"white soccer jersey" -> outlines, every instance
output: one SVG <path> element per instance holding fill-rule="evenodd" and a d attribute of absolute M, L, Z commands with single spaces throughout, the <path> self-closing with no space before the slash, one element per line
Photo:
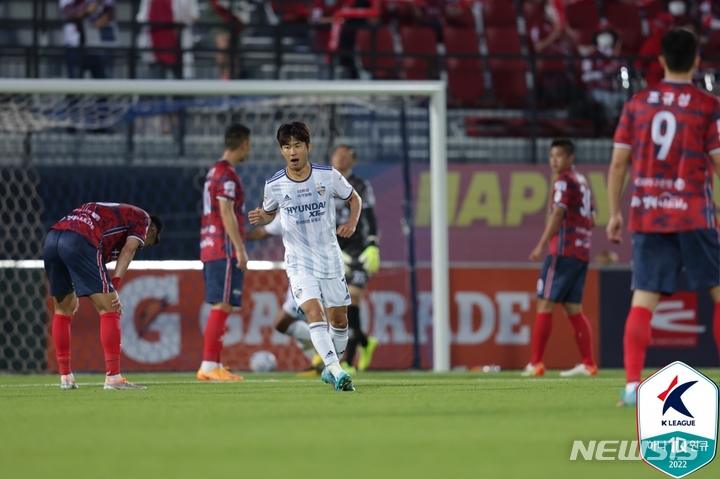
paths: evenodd
<path fill-rule="evenodd" d="M 341 251 L 337 242 L 335 218 L 335 197 L 345 201 L 352 195 L 353 189 L 344 177 L 336 170 L 330 166 L 311 163 L 311 173 L 305 181 L 300 182 L 289 179 L 284 168 L 266 182 L 263 207 L 266 212 L 278 211 L 280 217 L 285 254 L 286 271 L 289 276 L 306 275 L 324 279 L 344 277 L 344 265 Z"/>
<path fill-rule="evenodd" d="M 274 219 L 264 227 L 266 233 L 273 236 L 277 236 L 282 234 L 282 227 L 280 217 L 280 215 L 276 215 Z"/>

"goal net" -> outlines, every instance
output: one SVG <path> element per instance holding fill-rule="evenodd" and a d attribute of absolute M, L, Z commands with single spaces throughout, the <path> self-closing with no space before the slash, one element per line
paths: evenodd
<path fill-rule="evenodd" d="M 370 181 L 378 198 L 375 209 L 380 229 L 382 267 L 370 280 L 360 313 L 364 331 L 380 340 L 373 366 L 378 369 L 431 368 L 440 371 L 449 369 L 447 298 L 447 229 L 444 217 L 446 198 L 434 189 L 444 183 L 444 86 L 437 82 L 229 82 L 0 80 L 0 166 L 2 213 L 0 232 L 0 295 L 5 313 L 0 318 L 0 371 L 52 371 L 57 369 L 51 335 L 52 311 L 42 267 L 42 244 L 47 228 L 84 201 L 114 201 L 134 204 L 164 218 L 163 244 L 138 253 L 119 291 L 125 308 L 122 320 L 124 370 L 193 370 L 202 356 L 202 331 L 208 314 L 198 257 L 202 186 L 207 169 L 222 154 L 224 129 L 233 121 L 252 128 L 252 149 L 248 160 L 239 166 L 248 210 L 261 204 L 264 181 L 284 165 L 274 136 L 280 124 L 299 120 L 310 126 L 313 146 L 311 161 L 327 164 L 336 145 L 352 145 L 357 157 L 356 173 Z M 265 350 L 275 353 L 279 369 L 302 370 L 309 364 L 292 339 L 274 330 L 272 321 L 284 302 L 287 285 L 280 237 L 248 244 L 251 263 L 245 282 L 242 307 L 229 316 L 222 361 L 230 367 L 245 370 L 254 351 Z M 429 165 L 433 180 L 432 241 L 427 241 L 423 267 L 412 282 L 407 242 L 413 217 L 403 211 L 406 189 L 405 172 Z M 103 356 L 99 340 L 97 315 L 89 300 L 83 300 L 72 324 L 73 368 L 78 371 L 103 371 Z"/>

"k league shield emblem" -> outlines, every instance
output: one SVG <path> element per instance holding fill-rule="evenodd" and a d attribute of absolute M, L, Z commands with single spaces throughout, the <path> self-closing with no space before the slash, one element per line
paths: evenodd
<path fill-rule="evenodd" d="M 676 361 L 657 372 L 641 383 L 637 391 L 637 428 L 641 457 L 646 463 L 672 477 L 681 478 L 699 469 L 712 461 L 716 453 L 718 429 L 718 386 L 711 380 L 696 370 L 680 361 Z"/>

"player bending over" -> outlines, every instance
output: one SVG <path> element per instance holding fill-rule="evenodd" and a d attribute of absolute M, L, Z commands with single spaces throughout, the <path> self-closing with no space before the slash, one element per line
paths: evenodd
<path fill-rule="evenodd" d="M 347 307 L 350 303 L 350 296 L 344 276 L 344 264 L 336 235 L 346 238 L 354 234 L 363 201 L 338 171 L 329 166 L 309 163 L 308 156 L 312 149 L 309 128 L 304 123 L 294 122 L 280 126 L 276 137 L 287 166 L 266 182 L 263 207 L 249 212 L 250 223 L 257 226 L 267 225 L 279 212 L 285 249 L 286 269 L 294 299 L 307 316 L 312 343 L 326 365 L 321 378 L 339 391 L 354 391 L 351 377 L 339 365 L 348 341 L 347 326 Z M 351 212 L 346 223 L 335 228 L 335 197 L 347 201 L 351 204 Z"/>
<path fill-rule="evenodd" d="M 636 390 L 640 380 L 646 352 L 651 338 L 651 318 L 662 294 L 668 295 L 675 292 L 678 275 L 685 268 L 689 289 L 694 290 L 708 288 L 715 304 L 713 327 L 716 343 L 720 346 L 720 248 L 713 195 L 713 169 L 720 172 L 720 100 L 692 85 L 693 74 L 700 61 L 697 37 L 688 30 L 676 29 L 664 34 L 661 41 L 662 53 L 659 59 L 664 71 L 664 81 L 634 96 L 625 106 L 614 136 L 614 145 L 608 179 L 608 191 L 610 214 L 607 230 L 608 238 L 615 243 L 622 241 L 623 218 L 620 212 L 620 202 L 627 170 L 632 160 L 631 177 L 632 191 L 629 226 L 632 236 L 633 293 L 630 311 L 626 321 L 623 340 L 626 385 L 618 406 L 636 406 Z"/>
<path fill-rule="evenodd" d="M 544 248 L 550 242 L 549 254 L 545 259 L 537 286 L 537 314 L 532 336 L 532 358 L 521 375 L 526 376 L 544 376 L 543 354 L 551 332 L 553 311 L 557 302 L 562 303 L 574 331 L 576 340 L 583 361 L 570 370 L 560 372 L 561 377 L 578 375 L 595 376 L 597 372 L 592 346 L 593 339 L 589 322 L 583 312 L 581 303 L 589 259 L 591 232 L 594 222 L 594 203 L 586 178 L 574 169 L 574 145 L 568 138 L 554 139 L 551 145 L 549 162 L 552 170 L 557 176 L 554 183 L 550 216 L 540 240 L 528 258 L 534 262 L 540 259 Z"/>
<path fill-rule="evenodd" d="M 205 288 L 205 299 L 212 307 L 204 332 L 203 360 L 196 376 L 199 381 L 241 381 L 242 377 L 230 373 L 222 364 L 221 357 L 226 321 L 233 308 L 241 306 L 244 272 L 247 266 L 248 258 L 244 243 L 245 228 L 244 219 L 245 208 L 243 188 L 235 167 L 246 159 L 250 150 L 250 130 L 241 124 L 232 124 L 226 130 L 224 139 L 225 149 L 222 158 L 216 162 L 207 174 L 203 192 L 203 212 L 201 224 L 200 258 L 203 264 L 203 273 Z"/>
<path fill-rule="evenodd" d="M 61 379 L 61 390 L 78 389 L 71 367 L 71 321 L 79 306 L 78 297 L 88 296 L 100 315 L 100 335 L 105 358 L 106 376 L 104 389 L 147 389 L 143 386 L 134 385 L 121 376 L 120 366 L 121 340 L 120 318 L 122 307 L 117 291 L 131 261 L 138 250 L 159 243 L 162 223 L 159 217 L 149 215 L 141 209 L 131 205 L 116 203 L 88 203 L 80 206 L 64 217 L 49 230 L 43 246 L 43 259 L 53 301 L 54 314 L 52 332 Z M 117 261 L 114 271 L 114 278 L 110 279 L 106 266 L 109 261 Z"/>

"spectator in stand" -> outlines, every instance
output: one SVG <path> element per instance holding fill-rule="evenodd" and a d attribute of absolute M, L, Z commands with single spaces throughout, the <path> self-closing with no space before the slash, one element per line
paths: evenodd
<path fill-rule="evenodd" d="M 443 27 L 449 24 L 452 25 L 460 19 L 465 10 L 470 7 L 465 6 L 463 0 L 421 0 L 418 5 L 413 4 L 421 24 L 430 27 L 435 31 L 437 43 L 443 43 L 442 31 Z"/>
<path fill-rule="evenodd" d="M 664 69 L 660 64 L 658 58 L 661 54 L 661 39 L 663 34 L 675 27 L 685 28 L 697 33 L 697 28 L 692 18 L 687 15 L 674 17 L 670 12 L 661 12 L 654 18 L 650 24 L 650 34 L 646 39 L 641 48 L 638 54 L 642 59 L 635 62 L 635 67 L 641 70 L 647 87 L 655 87 L 664 77 Z"/>
<path fill-rule="evenodd" d="M 614 78 L 618 75 L 620 65 L 614 57 L 619 56 L 620 45 L 618 33 L 608 25 L 600 28 L 593 36 L 594 51 L 582 62 L 582 80 L 585 85 L 590 100 L 603 106 L 605 122 L 614 121 L 618 119 L 622 110 L 626 97 L 625 93 L 617 90 Z"/>
<path fill-rule="evenodd" d="M 320 78 L 325 79 L 329 78 L 333 64 L 330 56 L 326 55 L 329 50 L 330 30 L 333 20 L 333 15 L 338 11 L 345 8 L 370 8 L 370 0 L 314 0 L 311 12 L 310 23 L 315 26 L 313 46 L 315 50 L 321 53 L 321 69 Z M 344 67 L 350 79 L 356 79 L 360 77 L 356 66 L 353 52 L 355 44 L 355 33 L 358 28 L 368 25 L 366 19 L 358 18 L 356 19 L 345 19 L 340 35 L 338 48 L 341 53 L 338 57 L 340 66 Z"/>
<path fill-rule="evenodd" d="M 529 26 L 529 32 L 533 50 L 536 55 L 545 56 L 551 56 L 555 58 L 542 58 L 538 60 L 538 80 L 539 98 L 550 103 L 568 103 L 571 99 L 574 85 L 569 76 L 565 57 L 569 56 L 571 49 L 565 28 L 561 22 L 555 9 L 548 5 L 548 0 L 541 0 L 543 15 L 535 18 Z"/>
<path fill-rule="evenodd" d="M 704 0 L 700 5 L 699 11 L 700 9 L 703 31 L 720 30 L 720 3 L 716 0 Z"/>
<path fill-rule="evenodd" d="M 141 0 L 140 6 L 136 19 L 139 24 L 166 24 L 157 26 L 149 25 L 144 25 L 138 40 L 138 47 L 148 49 L 142 53 L 142 60 L 148 64 L 148 76 L 153 79 L 166 79 L 169 73 L 174 79 L 189 78 L 194 78 L 194 58 L 191 51 L 193 44 L 192 24 L 196 21 L 199 16 L 197 0 Z"/>
<path fill-rule="evenodd" d="M 202 49 L 216 49 L 215 61 L 218 71 L 218 75 L 221 80 L 227 80 L 240 77 L 240 61 L 236 55 L 233 66 L 230 61 L 230 51 L 234 33 L 236 37 L 236 53 L 240 53 L 241 41 L 240 34 L 246 24 L 250 23 L 250 12 L 239 7 L 246 6 L 255 6 L 247 3 L 233 2 L 229 0 L 210 0 L 204 4 L 200 4 L 200 25 L 209 25 L 209 31 L 205 31 L 200 34 Z"/>
<path fill-rule="evenodd" d="M 112 67 L 111 58 L 102 48 L 116 45 L 118 41 L 118 28 L 116 20 L 115 4 L 114 0 L 59 0 L 59 6 L 67 22 L 63 25 L 63 43 L 67 47 L 65 55 L 68 73 L 68 77 L 74 79 L 83 77 L 86 70 L 96 79 L 112 78 Z"/>

